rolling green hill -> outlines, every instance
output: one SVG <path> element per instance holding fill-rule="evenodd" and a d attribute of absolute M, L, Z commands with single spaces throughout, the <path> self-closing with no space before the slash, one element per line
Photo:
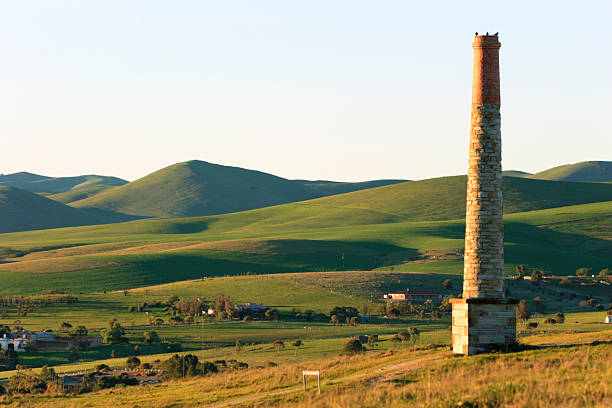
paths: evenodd
<path fill-rule="evenodd" d="M 81 210 L 73 208 L 31 192 L 8 186 L 0 186 L 0 233 L 28 230 L 63 227 L 70 226 L 100 224 L 110 222 L 107 218 Z"/>
<path fill-rule="evenodd" d="M 99 193 L 91 197 L 72 203 L 76 207 L 102 210 L 137 216 L 156 217 L 179 217 L 208 215 L 234 212 L 311 199 L 313 198 L 400 182 L 399 180 L 383 180 L 360 183 L 341 183 L 322 181 L 289 180 L 261 172 L 194 160 L 173 165 L 153 173 L 126 185 Z"/>
<path fill-rule="evenodd" d="M 5 175 L 0 175 L 0 185 L 6 185 L 15 187 L 32 192 L 43 194 L 54 194 L 102 185 L 115 186 L 126 184 L 128 182 L 120 178 L 94 175 L 88 175 L 69 177 L 49 177 L 23 172 Z"/>
<path fill-rule="evenodd" d="M 463 245 L 465 177 L 446 178 L 405 183 L 306 201 L 229 214 L 179 219 L 153 219 L 114 224 L 17 233 L 0 235 L 0 256 L 5 263 L 0 268 L 4 290 L 13 293 L 38 291 L 42 288 L 68 288 L 85 291 L 128 288 L 208 276 L 350 269 L 358 270 L 393 267 L 397 270 L 458 274 L 462 272 L 461 259 Z M 571 274 L 579 267 L 587 266 L 599 270 L 612 265 L 612 185 L 593 183 L 566 183 L 508 177 L 504 179 L 507 271 L 512 271 L 516 263 L 560 274 Z M 590 200 L 609 201 L 570 206 Z"/>
<path fill-rule="evenodd" d="M 62 193 L 52 194 L 47 196 L 48 198 L 67 204 L 87 198 L 106 190 L 113 188 L 117 186 L 114 186 L 103 184 L 96 184 L 94 185 L 86 186 L 71 190 Z"/>
<path fill-rule="evenodd" d="M 608 161 L 588 161 L 555 167 L 526 177 L 535 179 L 564 181 L 581 182 L 612 182 L 612 162 Z"/>

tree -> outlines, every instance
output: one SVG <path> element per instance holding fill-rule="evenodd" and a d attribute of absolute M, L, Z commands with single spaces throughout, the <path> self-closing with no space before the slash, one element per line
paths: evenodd
<path fill-rule="evenodd" d="M 72 325 L 68 322 L 62 322 L 60 326 L 60 330 L 62 330 L 66 331 L 72 328 Z"/>
<path fill-rule="evenodd" d="M 30 370 L 19 370 L 16 374 L 11 377 L 6 391 L 10 394 L 30 394 L 41 393 L 45 391 L 47 387 L 46 383 L 40 376 L 35 374 Z"/>
<path fill-rule="evenodd" d="M 267 319 L 277 321 L 279 318 L 279 314 L 278 310 L 274 309 L 270 309 L 266 310 L 265 314 L 264 314 Z"/>
<path fill-rule="evenodd" d="M 349 319 L 349 324 L 352 326 L 357 326 L 358 322 L 358 317 L 356 316 L 354 316 Z"/>
<path fill-rule="evenodd" d="M 281 340 L 275 340 L 273 343 L 273 345 L 276 350 L 277 356 L 278 356 L 281 349 L 285 347 L 284 342 Z"/>
<path fill-rule="evenodd" d="M 531 275 L 531 283 L 535 285 L 539 285 L 540 281 L 541 282 L 543 275 L 542 271 L 538 270 L 534 270 Z"/>
<path fill-rule="evenodd" d="M 70 332 L 71 336 L 78 337 L 83 337 L 87 336 L 88 332 L 88 329 L 84 326 L 80 325 L 76 328 L 75 328 Z"/>
<path fill-rule="evenodd" d="M 126 366 L 130 368 L 135 368 L 140 366 L 140 359 L 135 356 L 129 356 L 126 362 Z"/>
<path fill-rule="evenodd" d="M 411 336 L 409 332 L 407 331 L 400 331 L 396 336 L 401 342 L 405 342 L 409 341 Z"/>
<path fill-rule="evenodd" d="M 157 332 L 153 331 L 148 331 L 144 333 L 144 341 L 148 344 L 158 343 L 160 342 L 160 338 Z"/>
<path fill-rule="evenodd" d="M 116 358 L 116 353 L 114 349 L 112 349 L 110 355 L 111 358 Z"/>
<path fill-rule="evenodd" d="M 443 281 L 443 287 L 448 290 L 452 288 L 452 281 L 451 279 L 447 279 Z"/>
<path fill-rule="evenodd" d="M 517 273 L 517 279 L 522 279 L 527 275 L 528 269 L 525 265 L 516 265 L 515 269 Z"/>
<path fill-rule="evenodd" d="M 240 339 L 236 340 L 235 345 L 236 352 L 239 353 L 241 352 L 242 344 L 240 340 L 238 340 Z"/>
<path fill-rule="evenodd" d="M 44 365 L 41 370 L 39 376 L 46 382 L 53 382 L 57 380 L 58 376 L 53 368 L 51 368 L 46 365 Z"/>
<path fill-rule="evenodd" d="M 127 343 L 128 338 L 124 337 L 125 331 L 119 323 L 115 322 L 109 327 L 103 331 L 103 342 L 109 344 Z"/>
<path fill-rule="evenodd" d="M 536 312 L 541 313 L 545 313 L 545 307 L 542 301 L 541 297 L 538 296 L 533 299 L 533 301 L 535 306 Z"/>
<path fill-rule="evenodd" d="M 331 315 L 330 322 L 335 325 L 337 325 L 339 322 L 338 316 L 336 315 Z"/>
<path fill-rule="evenodd" d="M 216 296 L 214 306 L 215 311 L 215 315 L 219 318 L 219 316 L 222 314 L 220 313 L 225 311 L 225 296 L 221 293 Z"/>
<path fill-rule="evenodd" d="M 516 310 L 516 317 L 522 322 L 523 326 L 529 318 L 530 314 L 527 307 L 527 301 L 523 298 L 519 303 L 519 304 Z"/>
<path fill-rule="evenodd" d="M 610 269 L 606 268 L 607 269 L 603 269 L 599 272 L 598 276 L 604 278 L 608 276 L 612 275 L 612 271 Z"/>
<path fill-rule="evenodd" d="M 142 353 L 142 346 L 138 345 L 135 345 L 133 350 L 133 354 L 136 356 L 141 355 Z"/>
<path fill-rule="evenodd" d="M 74 350 L 69 354 L 68 359 L 69 361 L 74 362 L 79 360 L 80 358 L 80 357 L 79 353 L 75 350 Z"/>
<path fill-rule="evenodd" d="M 0 371 L 14 370 L 18 363 L 18 353 L 13 350 L 0 350 Z"/>
<path fill-rule="evenodd" d="M 176 354 L 164 362 L 163 366 L 166 372 L 166 376 L 171 379 L 190 377 L 203 374 L 203 365 L 199 364 L 198 357 L 194 355 L 190 354 L 182 356 Z M 212 368 L 207 365 L 207 372 L 211 372 Z"/>
<path fill-rule="evenodd" d="M 297 352 L 298 348 L 302 346 L 303 344 L 303 342 L 301 340 L 297 339 L 292 344 L 292 345 L 295 349 L 295 354 L 297 357 Z"/>
<path fill-rule="evenodd" d="M 352 339 L 348 341 L 347 341 L 344 346 L 344 353 L 353 355 L 364 351 L 364 348 L 361 342 L 357 339 Z"/>
<path fill-rule="evenodd" d="M 560 324 L 563 324 L 565 321 L 565 315 L 562 313 L 561 312 L 557 312 L 554 316 L 555 321 Z"/>
<path fill-rule="evenodd" d="M 583 277 L 584 277 L 588 276 L 592 274 L 592 268 L 583 267 L 576 270 L 576 276 Z"/>

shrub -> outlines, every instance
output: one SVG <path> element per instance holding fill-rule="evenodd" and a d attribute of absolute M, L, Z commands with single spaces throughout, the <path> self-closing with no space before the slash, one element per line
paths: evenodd
<path fill-rule="evenodd" d="M 102 371 L 110 371 L 110 367 L 107 365 L 103 363 L 102 363 L 95 366 L 95 370 L 99 372 Z"/>
<path fill-rule="evenodd" d="M 71 352 L 68 357 L 68 360 L 72 362 L 78 361 L 80 357 L 79 353 L 75 350 Z"/>
<path fill-rule="evenodd" d="M 135 368 L 140 366 L 140 360 L 135 356 L 129 356 L 126 362 L 126 366 L 130 368 Z"/>
<path fill-rule="evenodd" d="M 141 366 L 142 369 L 151 369 L 152 367 L 153 366 L 149 363 L 142 363 Z"/>
<path fill-rule="evenodd" d="M 17 352 L 10 350 L 0 350 L 0 371 L 13 370 L 17 367 L 18 361 L 18 356 Z"/>
<path fill-rule="evenodd" d="M 156 331 L 148 331 L 144 333 L 144 340 L 147 344 L 158 343 L 160 342 L 160 338 Z"/>
<path fill-rule="evenodd" d="M 178 352 L 182 351 L 182 345 L 179 343 L 171 343 L 164 341 L 163 343 L 162 341 L 162 346 L 166 352 Z"/>
<path fill-rule="evenodd" d="M 443 287 L 446 289 L 451 289 L 452 287 L 452 281 L 451 279 L 447 279 L 443 281 Z"/>
<path fill-rule="evenodd" d="M 411 336 L 409 332 L 407 331 L 401 331 L 396 335 L 398 339 L 402 342 L 404 342 L 409 341 Z"/>
<path fill-rule="evenodd" d="M 561 312 L 557 312 L 554 316 L 555 321 L 560 324 L 563 324 L 565 321 L 565 315 L 562 313 Z"/>
<path fill-rule="evenodd" d="M 39 374 L 42 379 L 46 382 L 50 382 L 58 380 L 58 376 L 53 368 L 50 368 L 46 365 L 44 365 L 41 370 L 40 374 Z"/>
<path fill-rule="evenodd" d="M 88 332 L 88 329 L 84 326 L 81 325 L 76 328 L 75 328 L 70 332 L 71 336 L 80 337 L 82 337 L 87 336 Z"/>
<path fill-rule="evenodd" d="M 589 268 L 583 267 L 576 270 L 576 276 L 584 277 L 588 276 L 592 274 L 592 268 Z"/>
<path fill-rule="evenodd" d="M 8 385 L 7 392 L 10 394 L 30 394 L 41 393 L 45 391 L 47 387 L 46 383 L 40 376 L 35 374 L 30 370 L 19 370 L 15 375 L 11 377 Z"/>
<path fill-rule="evenodd" d="M 134 348 L 133 353 L 136 357 L 137 356 L 142 354 L 142 346 L 138 345 L 135 345 Z"/>
<path fill-rule="evenodd" d="M 545 319 L 543 323 L 548 324 L 556 324 L 557 322 L 554 318 L 548 317 L 550 318 Z"/>
<path fill-rule="evenodd" d="M 347 341 L 344 346 L 344 353 L 352 355 L 364 352 L 365 350 L 363 346 L 359 340 L 357 339 L 352 339 L 348 341 Z"/>

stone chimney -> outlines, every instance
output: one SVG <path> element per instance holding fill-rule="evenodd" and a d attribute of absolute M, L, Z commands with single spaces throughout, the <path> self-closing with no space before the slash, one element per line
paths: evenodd
<path fill-rule="evenodd" d="M 463 298 L 450 300 L 453 306 L 452 340 L 454 353 L 469 355 L 507 346 L 516 341 L 515 301 L 505 299 L 504 280 L 503 217 L 501 150 L 500 83 L 499 66 L 499 55 L 500 43 L 497 35 L 488 35 L 476 36 L 473 43 L 474 55 L 468 175 L 467 187 Z"/>

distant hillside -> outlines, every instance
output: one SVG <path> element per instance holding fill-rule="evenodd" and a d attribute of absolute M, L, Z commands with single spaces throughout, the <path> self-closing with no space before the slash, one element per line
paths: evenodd
<path fill-rule="evenodd" d="M 0 186 L 0 233 L 71 226 L 102 224 L 110 222 L 108 218 L 68 206 L 31 192 L 8 186 Z"/>
<path fill-rule="evenodd" d="M 87 198 L 106 190 L 111 189 L 117 187 L 103 184 L 96 184 L 98 185 L 87 186 L 72 190 L 60 193 L 55 194 L 47 195 L 47 199 L 48 198 L 67 204 Z"/>
<path fill-rule="evenodd" d="M 514 177 L 527 177 L 531 175 L 531 173 L 523 172 L 525 171 L 513 170 L 506 170 L 502 172 L 503 176 Z"/>
<path fill-rule="evenodd" d="M 76 207 L 108 211 L 131 215 L 153 217 L 178 217 L 211 215 L 235 212 L 293 202 L 400 182 L 400 180 L 383 180 L 359 183 L 342 183 L 322 181 L 289 180 L 266 173 L 194 160 L 173 165 L 160 170 L 128 184 L 102 192 L 71 204 Z"/>
<path fill-rule="evenodd" d="M 526 177 L 535 179 L 563 181 L 582 182 L 612 182 L 612 162 L 608 161 L 588 161 L 555 167 Z"/>
<path fill-rule="evenodd" d="M 339 217 L 340 208 L 366 210 L 374 214 L 397 217 L 404 221 L 421 221 L 459 219 L 465 217 L 465 201 L 467 176 L 453 176 L 416 181 L 317 199 L 304 204 L 318 207 L 320 212 L 332 211 Z M 595 202 L 612 201 L 612 185 L 604 184 L 555 182 L 512 177 L 503 177 L 504 214 Z"/>
<path fill-rule="evenodd" d="M 43 194 L 54 194 L 101 185 L 119 186 L 128 183 L 127 181 L 119 178 L 113 177 L 94 175 L 88 175 L 69 177 L 49 177 L 25 172 L 13 173 L 15 174 L 0 175 L 0 185 L 6 185 L 15 187 L 32 192 Z"/>

